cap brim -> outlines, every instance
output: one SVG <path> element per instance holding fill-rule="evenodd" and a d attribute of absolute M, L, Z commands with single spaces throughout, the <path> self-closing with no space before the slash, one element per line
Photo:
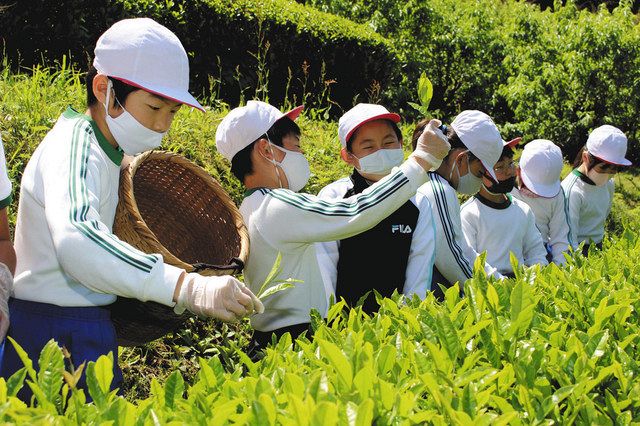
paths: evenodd
<path fill-rule="evenodd" d="M 520 170 L 520 175 L 526 187 L 531 191 L 537 195 L 546 198 L 550 198 L 554 197 L 559 193 L 561 189 L 561 185 L 560 180 L 558 180 L 552 184 L 546 184 L 534 183 L 526 174 L 521 168 Z"/>
<path fill-rule="evenodd" d="M 345 141 L 348 141 L 353 134 L 358 128 L 367 123 L 372 121 L 384 119 L 390 120 L 396 123 L 401 122 L 401 116 L 395 113 L 386 113 L 370 117 L 362 121 L 352 128 L 349 133 L 345 137 Z"/>
<path fill-rule="evenodd" d="M 497 183 L 498 181 L 497 177 L 493 169 L 493 167 L 487 167 L 487 166 L 484 161 L 480 160 L 481 163 L 494 181 L 495 182 Z"/>
<path fill-rule="evenodd" d="M 594 156 L 595 157 L 600 160 L 606 163 L 618 166 L 628 166 L 632 165 L 632 162 L 624 158 L 616 160 L 617 161 L 606 160 L 600 157 Z"/>
<path fill-rule="evenodd" d="M 507 146 L 505 147 L 513 148 L 519 144 L 521 142 L 522 138 L 523 137 L 517 137 L 513 139 L 507 142 L 508 141 L 503 141 L 503 147 Z"/>
<path fill-rule="evenodd" d="M 305 106 L 301 105 L 297 107 L 296 107 L 289 111 L 283 114 L 283 117 L 287 117 L 294 121 L 298 118 Z"/>
<path fill-rule="evenodd" d="M 203 106 L 187 91 L 177 90 L 173 88 L 154 87 L 153 89 L 131 81 L 113 76 L 109 78 L 114 78 L 131 86 L 144 90 L 148 92 L 170 100 L 196 108 L 204 112 L 205 110 Z"/>

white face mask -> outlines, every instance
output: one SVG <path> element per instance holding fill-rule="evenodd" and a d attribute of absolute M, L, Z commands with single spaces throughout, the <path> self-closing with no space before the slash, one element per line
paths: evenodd
<path fill-rule="evenodd" d="M 112 87 L 112 81 L 108 80 L 106 101 L 104 105 L 106 113 L 106 123 L 111 133 L 118 145 L 126 155 L 135 155 L 159 147 L 166 132 L 160 133 L 147 128 L 139 122 L 116 100 L 123 110 L 122 114 L 115 118 L 111 117 L 108 112 L 108 108 Z"/>
<path fill-rule="evenodd" d="M 593 181 L 596 186 L 603 186 L 612 178 L 613 174 L 596 172 L 593 168 L 587 172 L 587 176 Z"/>
<path fill-rule="evenodd" d="M 466 156 L 467 162 L 467 173 L 461 177 L 457 163 L 457 157 L 454 163 L 454 165 L 449 176 L 449 182 L 453 181 L 452 180 L 453 170 L 455 169 L 458 176 L 458 184 L 456 188 L 456 191 L 461 194 L 473 195 L 477 193 L 480 189 L 482 185 L 482 179 L 476 176 L 471 173 L 470 164 L 468 155 Z M 463 152 L 457 156 L 465 154 Z"/>
<path fill-rule="evenodd" d="M 380 149 L 377 151 L 361 158 L 359 158 L 352 154 L 350 154 L 359 159 L 360 168 L 355 168 L 361 173 L 381 176 L 385 176 L 389 174 L 393 168 L 399 166 L 404 161 L 404 152 L 400 147 L 395 149 Z"/>
<path fill-rule="evenodd" d="M 302 153 L 294 151 L 288 150 L 282 147 L 272 144 L 269 140 L 269 144 L 272 155 L 271 163 L 272 161 L 273 166 L 280 166 L 284 172 L 288 182 L 290 190 L 297 192 L 305 186 L 310 176 L 310 169 L 308 161 Z M 273 154 L 272 146 L 285 153 L 284 159 L 280 162 L 276 161 Z M 280 179 L 278 168 L 276 167 L 276 172 L 278 175 L 278 179 Z M 280 180 L 280 186 L 282 187 L 282 183 Z"/>

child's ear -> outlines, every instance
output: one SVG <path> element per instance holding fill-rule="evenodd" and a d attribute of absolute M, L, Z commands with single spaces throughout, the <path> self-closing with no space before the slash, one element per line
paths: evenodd
<path fill-rule="evenodd" d="M 92 90 L 94 95 L 100 104 L 104 104 L 106 100 L 108 84 L 108 77 L 103 74 L 97 74 L 94 78 L 92 84 Z M 114 101 L 112 96 L 111 102 Z"/>
<path fill-rule="evenodd" d="M 352 155 L 348 152 L 346 148 L 342 148 L 340 152 L 341 159 L 348 164 L 355 166 L 355 161 Z"/>
<path fill-rule="evenodd" d="M 582 154 L 582 162 L 585 166 L 586 170 L 588 171 L 590 167 L 589 160 L 589 154 L 587 150 L 585 149 L 583 149 Z"/>
<path fill-rule="evenodd" d="M 269 145 L 269 141 L 264 138 L 260 138 L 255 144 L 255 149 L 259 155 L 268 159 L 272 159 L 273 155 Z"/>

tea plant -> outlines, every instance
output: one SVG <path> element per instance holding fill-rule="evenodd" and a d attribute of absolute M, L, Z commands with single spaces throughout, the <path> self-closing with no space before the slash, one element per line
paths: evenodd
<path fill-rule="evenodd" d="M 640 368 L 637 357 L 640 334 L 637 312 L 640 307 L 638 291 L 640 240 L 636 229 L 628 229 L 619 237 L 605 241 L 605 249 L 586 258 L 577 255 L 566 267 L 516 268 L 516 278 L 500 281 L 485 277 L 479 259 L 475 278 L 465 283 L 465 297 L 461 297 L 455 287 L 448 290 L 441 304 L 430 295 L 425 299 L 379 299 L 381 310 L 370 317 L 359 308 L 346 310 L 342 301 L 332 306 L 326 322 L 316 316 L 313 342 L 304 337 L 292 342 L 288 334 L 267 349 L 264 358 L 254 363 L 237 347 L 238 363 L 228 370 L 218 357 L 200 357 L 195 383 L 187 385 L 179 371 L 172 372 L 162 385 L 153 378 L 149 397 L 130 403 L 110 390 L 111 358 L 106 356 L 86 366 L 88 394 L 95 402 L 87 404 L 85 392 L 74 388 L 72 375 L 64 373 L 62 351 L 51 341 L 40 356 L 41 371 L 36 372 L 28 365 L 9 379 L 0 379 L 0 421 L 17 422 L 97 423 L 112 420 L 114 424 L 178 422 L 200 424 L 372 424 L 531 424 L 570 423 L 593 424 L 630 424 L 640 421 Z M 34 391 L 36 405 L 29 408 L 14 397 L 24 382 Z"/>

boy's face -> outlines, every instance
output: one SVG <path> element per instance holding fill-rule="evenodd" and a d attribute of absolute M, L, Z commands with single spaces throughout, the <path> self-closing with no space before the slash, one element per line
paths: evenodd
<path fill-rule="evenodd" d="M 289 188 L 289 182 L 285 172 L 280 165 L 274 165 L 271 160 L 272 159 L 279 163 L 283 162 L 287 154 L 281 150 L 283 149 L 304 154 L 300 142 L 300 136 L 294 133 L 290 133 L 282 138 L 282 147 L 272 146 L 267 139 L 261 139 L 255 144 L 252 159 L 254 170 L 254 174 L 260 176 L 262 186 L 276 188 L 280 187 Z"/>
<path fill-rule="evenodd" d="M 140 124 L 151 130 L 161 133 L 168 131 L 176 114 L 182 106 L 181 103 L 141 90 L 136 90 L 128 95 L 123 106 Z M 115 118 L 123 112 L 121 108 L 110 110 L 110 115 Z"/>
<path fill-rule="evenodd" d="M 290 133 L 282 138 L 282 148 L 291 151 L 297 152 L 304 153 L 301 148 L 300 141 L 300 136 L 294 133 Z M 282 162 L 287 154 L 278 149 L 273 149 L 274 159 L 278 162 Z"/>
<path fill-rule="evenodd" d="M 352 142 L 350 152 L 345 147 L 341 152 L 341 156 L 344 161 L 358 169 L 361 169 L 359 160 L 382 149 L 402 149 L 402 143 L 399 139 L 390 123 L 386 120 L 376 120 L 361 125 L 357 130 Z M 377 176 L 377 180 L 381 176 Z"/>
<path fill-rule="evenodd" d="M 459 178 L 469 173 L 481 179 L 485 173 L 486 175 L 486 170 L 480 160 L 476 158 L 469 160 L 469 151 L 463 148 L 455 148 L 450 151 L 449 156 L 450 166 L 449 170 L 453 170 L 454 166 L 458 171 L 458 173 L 452 173 L 451 177 L 456 187 L 458 183 Z"/>
<path fill-rule="evenodd" d="M 495 164 L 494 169 L 498 181 L 503 181 L 511 178 L 515 176 L 516 170 L 516 164 L 513 160 L 513 157 L 502 156 L 499 161 Z M 491 187 L 494 182 L 486 176 L 488 175 L 486 173 L 483 177 L 483 182 L 486 187 Z"/>
<path fill-rule="evenodd" d="M 151 130 L 161 133 L 168 131 L 176 114 L 182 105 L 181 103 L 153 94 L 141 89 L 132 92 L 127 96 L 123 106 L 140 124 Z M 93 84 L 93 93 L 100 104 L 104 105 L 107 96 L 108 82 L 108 76 L 99 73 L 94 79 Z M 112 88 L 109 98 L 109 115 L 114 118 L 118 117 L 125 112 L 119 106 L 115 99 L 115 94 Z"/>

